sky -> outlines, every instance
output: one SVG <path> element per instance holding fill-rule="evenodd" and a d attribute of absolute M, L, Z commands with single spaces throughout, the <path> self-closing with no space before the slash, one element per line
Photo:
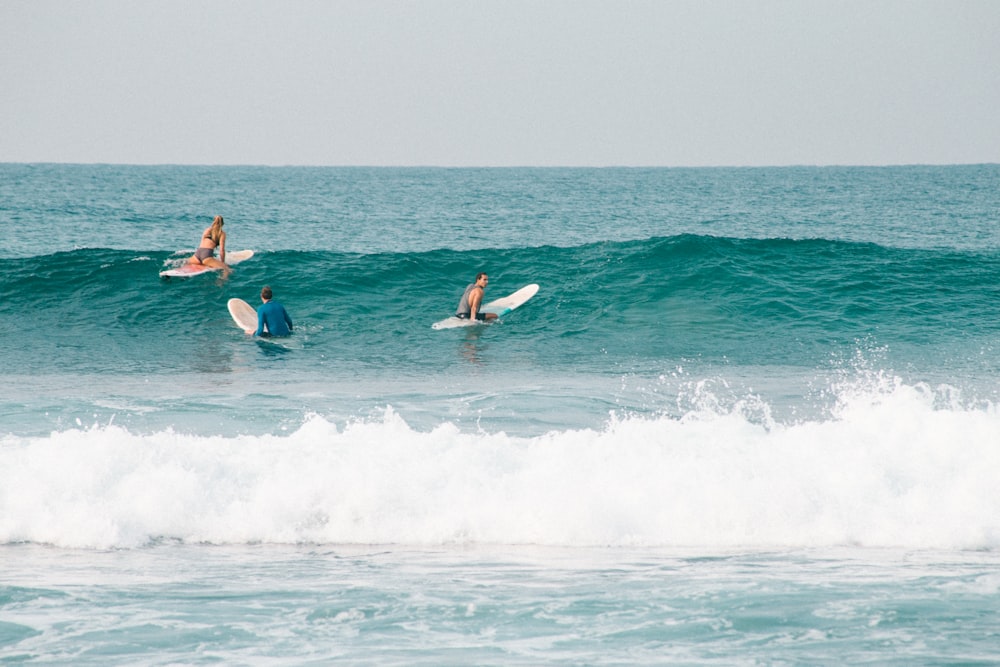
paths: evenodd
<path fill-rule="evenodd" d="M 1000 0 L 273 0 L 0 0 L 0 162 L 181 164 L 455 166 L 727 166 L 1000 163 Z"/>

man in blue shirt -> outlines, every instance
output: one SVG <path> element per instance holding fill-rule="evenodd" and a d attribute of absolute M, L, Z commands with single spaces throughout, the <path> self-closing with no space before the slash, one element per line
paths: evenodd
<path fill-rule="evenodd" d="M 258 319 L 258 324 L 255 336 L 288 336 L 293 328 L 292 320 L 282 304 L 272 300 L 273 295 L 270 286 L 264 286 L 260 294 L 263 304 L 257 309 Z"/>

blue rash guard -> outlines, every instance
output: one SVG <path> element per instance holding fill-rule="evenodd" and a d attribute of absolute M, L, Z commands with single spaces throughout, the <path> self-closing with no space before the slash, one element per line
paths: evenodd
<path fill-rule="evenodd" d="M 268 335 L 271 336 L 287 336 L 293 328 L 292 320 L 283 306 L 279 303 L 272 300 L 263 304 L 257 309 L 258 319 L 258 325 L 255 335 L 260 336 Z"/>

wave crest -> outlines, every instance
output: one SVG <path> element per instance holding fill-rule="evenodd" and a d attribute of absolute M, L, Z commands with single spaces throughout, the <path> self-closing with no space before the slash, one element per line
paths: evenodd
<path fill-rule="evenodd" d="M 317 415 L 307 415 L 298 429 L 286 436 L 204 437 L 166 431 L 138 436 L 114 425 L 63 431 L 42 438 L 5 437 L 0 447 L 0 542 L 41 542 L 65 547 L 130 548 L 165 539 L 196 543 L 481 544 L 744 547 L 883 546 L 917 548 L 995 548 L 1000 546 L 1000 503 L 994 490 L 1000 467 L 1000 412 L 994 404 L 961 407 L 951 389 L 909 385 L 892 378 L 881 386 L 845 387 L 834 418 L 787 424 L 760 422 L 758 407 L 739 404 L 724 412 L 704 404 L 683 416 L 613 418 L 601 429 L 560 430 L 535 437 L 515 437 L 502 433 L 466 433 L 447 421 L 428 431 L 415 430 L 389 408 L 381 418 L 335 424 Z"/>

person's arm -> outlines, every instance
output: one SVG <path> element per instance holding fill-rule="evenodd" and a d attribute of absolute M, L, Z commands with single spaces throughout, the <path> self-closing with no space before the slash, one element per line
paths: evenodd
<path fill-rule="evenodd" d="M 258 326 L 256 332 L 253 334 L 256 336 L 260 336 L 263 334 L 264 326 L 264 317 L 263 308 L 259 308 L 257 312 L 258 320 Z"/>
<path fill-rule="evenodd" d="M 283 307 L 283 312 L 285 321 L 288 327 L 289 331 L 293 331 L 293 324 L 292 320 L 286 310 Z"/>
<path fill-rule="evenodd" d="M 470 321 L 475 321 L 477 317 L 477 313 L 482 299 L 483 291 L 480 287 L 472 290 L 469 296 L 469 301 L 470 313 L 469 317 Z"/>

